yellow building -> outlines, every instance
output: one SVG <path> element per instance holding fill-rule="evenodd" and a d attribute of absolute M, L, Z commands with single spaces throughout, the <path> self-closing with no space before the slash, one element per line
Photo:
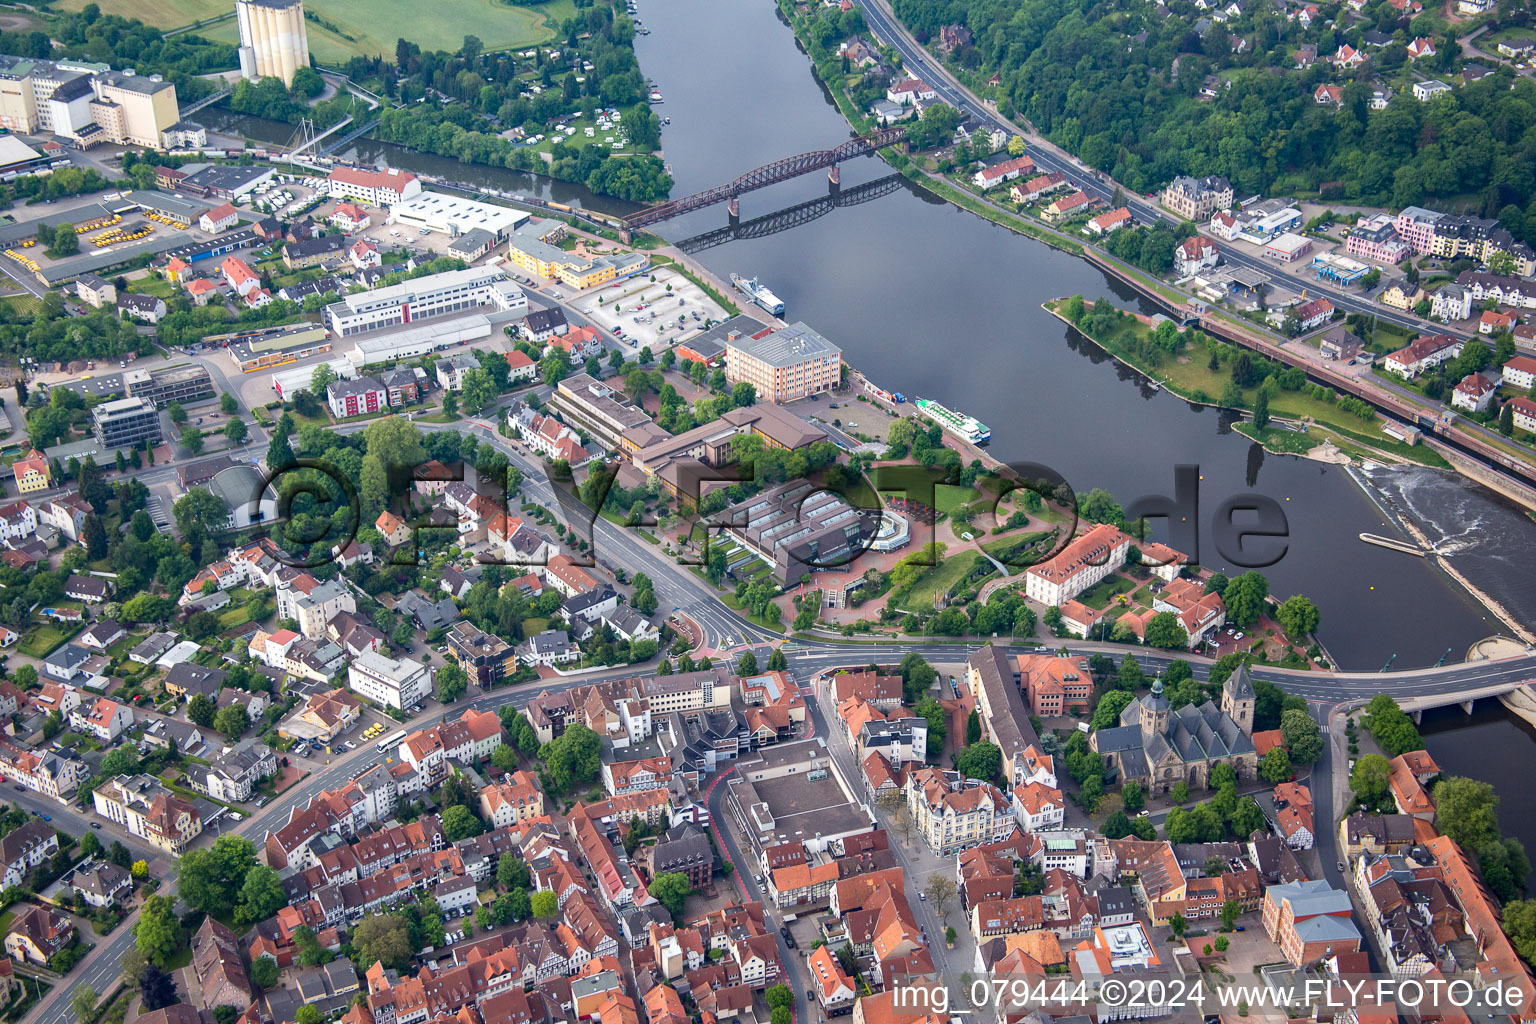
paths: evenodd
<path fill-rule="evenodd" d="M 114 144 L 132 144 L 154 149 L 163 148 L 163 133 L 179 121 L 179 108 L 174 84 L 155 75 L 146 76 L 114 71 L 97 79 L 97 99 L 90 104 L 92 115 Z"/>
<path fill-rule="evenodd" d="M 47 458 L 33 448 L 12 465 L 18 491 L 24 494 L 48 489 L 51 485 L 51 477 Z"/>
<path fill-rule="evenodd" d="M 648 255 L 636 253 L 587 257 L 560 249 L 557 244 L 567 237 L 566 227 L 558 222 L 546 221 L 538 224 L 526 224 L 513 232 L 508 247 L 508 261 L 531 275 L 556 280 L 574 289 L 587 289 L 614 281 L 622 273 L 627 275 L 648 266 Z"/>

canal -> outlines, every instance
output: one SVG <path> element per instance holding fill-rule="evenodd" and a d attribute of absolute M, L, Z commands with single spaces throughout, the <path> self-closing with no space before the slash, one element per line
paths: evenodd
<path fill-rule="evenodd" d="M 1143 495 L 1172 494 L 1175 465 L 1200 466 L 1201 561 L 1234 574 L 1211 544 L 1210 516 L 1224 499 L 1252 491 L 1270 496 L 1283 507 L 1289 523 L 1290 549 L 1265 571 L 1275 594 L 1305 593 L 1320 606 L 1323 643 L 1345 668 L 1413 667 L 1461 657 L 1472 642 L 1500 630 L 1498 621 L 1430 562 L 1361 543 L 1360 531 L 1398 535 L 1383 507 L 1396 500 L 1437 538 L 1455 533 L 1453 562 L 1525 621 L 1536 620 L 1536 583 L 1506 560 L 1536 539 L 1536 526 L 1509 502 L 1452 474 L 1416 469 L 1373 469 L 1356 480 L 1342 468 L 1267 453 L 1233 431 L 1222 413 L 1195 409 L 1146 383 L 1039 307 L 1047 298 L 1078 293 L 1135 307 L 1138 300 L 1084 262 L 975 218 L 906 182 L 879 199 L 830 211 L 777 234 L 725 242 L 696 256 L 722 279 L 733 272 L 759 277 L 787 303 L 787 319 L 809 322 L 843 348 L 846 360 L 886 388 L 940 400 L 991 425 L 995 456 L 1053 466 L 1080 491 L 1105 487 L 1125 503 Z M 663 147 L 680 195 L 721 183 L 777 157 L 834 146 L 849 135 L 847 126 L 770 0 L 730 0 L 710 6 L 707 19 L 685 0 L 641 0 L 640 16 L 653 33 L 636 39 L 640 63 L 663 93 Z M 618 206 L 575 185 L 429 156 L 365 140 L 345 156 L 618 212 Z M 827 195 L 826 178 L 810 175 L 744 196 L 743 222 Z M 293 127 L 209 110 L 208 127 L 278 144 L 291 137 Z M 727 213 L 719 206 L 661 224 L 659 233 L 677 242 L 724 226 Z M 891 173 L 883 162 L 866 157 L 841 168 L 844 193 Z"/>

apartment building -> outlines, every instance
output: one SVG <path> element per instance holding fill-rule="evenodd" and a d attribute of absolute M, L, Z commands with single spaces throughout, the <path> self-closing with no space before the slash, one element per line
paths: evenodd
<path fill-rule="evenodd" d="M 932 768 L 923 768 L 909 774 L 905 788 L 909 812 L 931 850 L 942 856 L 949 856 L 976 845 L 1004 840 L 1015 829 L 1015 823 L 1009 799 L 994 786 L 962 778 L 958 773 Z"/>
<path fill-rule="evenodd" d="M 376 207 L 389 207 L 422 193 L 421 184 L 415 175 L 398 169 L 386 169 L 378 171 L 348 167 L 336 167 L 325 180 L 329 196 L 355 200 Z"/>
<path fill-rule="evenodd" d="M 197 811 L 191 803 L 173 794 L 152 777 L 119 775 L 97 787 L 92 794 L 96 812 L 165 852 L 179 856 L 190 842 L 202 831 L 202 823 Z"/>
<path fill-rule="evenodd" d="M 480 266 L 421 277 L 397 284 L 349 295 L 326 307 L 327 318 L 334 334 L 345 337 L 449 314 L 491 307 L 503 312 L 519 313 L 527 310 L 527 299 L 523 290 L 509 279 L 500 267 Z"/>
<path fill-rule="evenodd" d="M 1219 176 L 1210 176 L 1198 179 L 1188 176 L 1175 177 L 1161 196 L 1163 206 L 1182 218 L 1199 223 L 1208 220 L 1216 212 L 1231 207 L 1234 200 L 1234 190 L 1226 178 Z"/>

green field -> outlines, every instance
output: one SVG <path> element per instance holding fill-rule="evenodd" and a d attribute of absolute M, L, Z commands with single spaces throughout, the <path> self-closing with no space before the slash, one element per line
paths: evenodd
<path fill-rule="evenodd" d="M 392 60 L 397 40 L 403 37 L 427 50 L 458 51 L 466 35 L 476 35 L 488 50 L 522 47 L 554 39 L 561 21 L 574 15 L 574 0 L 554 0 L 532 7 L 514 6 L 494 0 L 440 0 L 432 6 L 432 18 L 422 19 L 410 5 L 382 3 L 377 0 L 310 0 L 305 8 L 340 29 L 340 34 L 312 21 L 306 22 L 311 53 L 322 62 L 342 62 L 355 55 L 384 55 Z M 228 4 L 206 0 L 190 0 L 173 19 L 175 24 L 187 24 L 222 11 Z M 135 16 L 136 10 L 160 7 L 163 0 L 105 0 L 103 11 Z M 215 40 L 237 43 L 238 25 L 231 19 L 198 30 L 199 34 Z M 84 6 L 85 0 L 64 0 L 66 6 Z"/>

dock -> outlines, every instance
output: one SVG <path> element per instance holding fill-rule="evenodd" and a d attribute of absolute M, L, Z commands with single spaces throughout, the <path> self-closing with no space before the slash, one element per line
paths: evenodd
<path fill-rule="evenodd" d="M 1416 545 L 1406 542 L 1369 533 L 1363 532 L 1358 535 L 1359 539 L 1367 543 L 1418 557 L 1424 558 L 1426 553 Z"/>

